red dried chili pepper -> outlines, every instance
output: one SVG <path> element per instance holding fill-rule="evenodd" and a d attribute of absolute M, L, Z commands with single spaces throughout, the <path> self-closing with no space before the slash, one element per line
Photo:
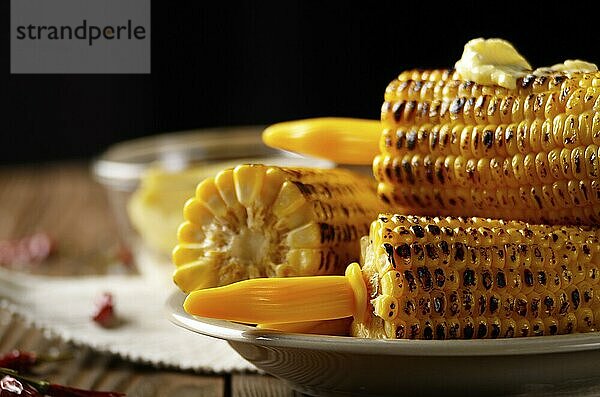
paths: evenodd
<path fill-rule="evenodd" d="M 0 368 L 7 368 L 21 373 L 30 371 L 34 365 L 46 362 L 54 362 L 64 360 L 72 357 L 70 353 L 66 353 L 47 355 L 39 355 L 35 352 L 21 351 L 16 349 L 7 353 L 0 355 Z"/>
<path fill-rule="evenodd" d="M 38 361 L 38 357 L 35 353 L 16 350 L 14 350 L 0 356 L 0 367 L 12 369 L 19 372 L 28 372 L 34 364 L 35 365 Z"/>
<path fill-rule="evenodd" d="M 98 391 L 87 390 L 64 386 L 34 379 L 20 375 L 17 372 L 10 369 L 0 368 L 0 373 L 6 375 L 0 382 L 0 389 L 4 394 L 0 394 L 0 397 L 24 396 L 39 397 L 43 396 L 60 397 L 122 397 L 126 395 L 120 392 Z"/>
<path fill-rule="evenodd" d="M 117 319 L 114 308 L 113 295 L 105 291 L 96 301 L 96 311 L 93 313 L 92 318 L 96 323 L 105 328 L 110 328 L 116 326 L 118 322 Z"/>

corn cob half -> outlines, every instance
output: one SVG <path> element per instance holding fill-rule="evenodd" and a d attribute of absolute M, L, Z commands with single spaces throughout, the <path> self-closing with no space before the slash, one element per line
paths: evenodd
<path fill-rule="evenodd" d="M 173 251 L 172 260 L 177 267 L 173 276 L 175 283 L 184 291 L 223 285 L 248 278 L 302 276 L 325 274 L 342 274 L 348 262 L 360 259 L 360 238 L 368 233 L 370 221 L 381 209 L 382 205 L 377 196 L 375 183 L 370 178 L 341 169 L 284 168 L 260 165 L 242 165 L 221 172 L 213 178 L 208 178 L 198 185 L 195 196 L 187 202 L 184 208 L 185 221 L 178 230 L 178 244 Z"/>
<path fill-rule="evenodd" d="M 384 215 L 372 224 L 363 272 L 370 300 L 369 316 L 353 325 L 353 334 L 366 337 L 439 339 L 454 338 L 488 338 L 547 335 L 592 331 L 600 327 L 600 296 L 598 292 L 600 249 L 598 242 L 600 234 L 597 229 L 573 226 L 534 225 L 515 221 L 502 221 L 477 218 L 433 218 L 410 216 Z"/>
<path fill-rule="evenodd" d="M 455 70 L 411 70 L 403 73 L 388 85 L 381 113 L 383 132 L 380 139 L 380 153 L 373 162 L 373 172 L 379 183 L 378 192 L 387 201 L 425 215 L 477 216 L 516 219 L 539 223 L 600 224 L 600 72 L 537 72 L 517 80 L 517 88 L 513 90 L 497 86 L 482 85 L 462 80 Z"/>
<path fill-rule="evenodd" d="M 349 266 L 345 276 L 255 280 L 220 288 L 192 292 L 185 303 L 186 310 L 193 314 L 249 322 L 280 323 L 327 319 L 354 316 L 351 334 L 360 337 L 398 339 L 448 339 L 503 338 L 562 334 L 593 331 L 600 328 L 600 305 L 599 280 L 600 250 L 598 229 L 574 226 L 550 226 L 476 218 L 435 218 L 395 215 L 381 215 L 371 226 L 362 269 L 356 264 Z"/>

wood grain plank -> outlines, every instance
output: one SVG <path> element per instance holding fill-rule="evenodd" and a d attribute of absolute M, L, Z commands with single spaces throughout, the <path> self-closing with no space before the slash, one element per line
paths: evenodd
<path fill-rule="evenodd" d="M 274 377 L 266 375 L 246 374 L 234 374 L 231 378 L 232 397 L 299 397 L 304 395 L 292 389 L 283 381 Z"/>
<path fill-rule="evenodd" d="M 78 163 L 33 165 L 5 168 L 0 168 L 0 239 L 15 239 L 41 231 L 49 233 L 58 243 L 58 253 L 42 263 L 24 270 L 36 273 L 51 275 L 105 274 L 115 263 L 117 250 L 120 244 L 118 229 L 103 188 L 91 179 L 88 164 Z M 195 396 L 220 397 L 224 395 L 228 378 L 214 375 L 201 375 L 154 368 L 150 366 L 131 363 L 116 357 L 95 352 L 88 348 L 70 345 L 27 323 L 4 309 L 0 309 L 0 354 L 15 349 L 31 350 L 43 355 L 67 355 L 69 359 L 36 366 L 34 375 L 54 382 L 76 387 L 126 392 L 128 396 Z"/>
<path fill-rule="evenodd" d="M 26 332 L 28 328 L 23 321 L 12 321 L 5 329 L 3 334 L 0 337 L 0 352 L 6 352 L 11 350 L 20 348 L 20 342 L 24 333 Z"/>
<path fill-rule="evenodd" d="M 193 397 L 191 396 L 206 397 L 224 397 L 224 382 L 223 378 L 217 377 L 199 376 L 190 374 L 178 373 L 149 373 L 136 376 L 127 389 L 127 395 L 131 397 L 170 396 Z"/>
<path fill-rule="evenodd" d="M 107 367 L 103 375 L 93 387 L 96 390 L 126 390 L 126 388 L 134 374 L 134 370 L 131 365 L 126 364 L 116 365 L 113 364 Z"/>
<path fill-rule="evenodd" d="M 54 275 L 64 275 L 97 274 L 106 272 L 107 268 L 114 263 L 120 242 L 117 224 L 112 214 L 104 188 L 93 181 L 87 164 L 77 163 L 57 164 L 34 165 L 0 169 L 0 239 L 15 239 L 41 231 L 47 232 L 57 241 L 58 253 L 39 266 L 27 269 L 32 272 Z"/>
<path fill-rule="evenodd" d="M 39 354 L 50 356 L 63 355 L 71 358 L 38 366 L 35 367 L 34 376 L 47 379 L 53 382 L 86 389 L 122 391 L 129 396 L 160 397 L 181 396 L 223 397 L 225 388 L 225 377 L 213 375 L 201 375 L 190 373 L 156 369 L 146 365 L 138 365 L 127 362 L 111 355 L 101 354 L 84 347 L 76 347 L 45 334 L 40 330 L 27 324 L 17 316 L 11 315 L 4 311 L 0 311 L 3 324 L 8 325 L 0 328 L 0 339 L 3 343 L 0 354 L 15 349 L 34 351 Z M 10 322 L 5 320 L 7 316 L 11 316 Z"/>

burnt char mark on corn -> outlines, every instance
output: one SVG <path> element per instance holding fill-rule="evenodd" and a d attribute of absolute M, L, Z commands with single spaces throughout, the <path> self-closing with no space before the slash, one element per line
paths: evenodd
<path fill-rule="evenodd" d="M 378 163 L 380 170 L 374 174 L 379 182 L 379 194 L 391 203 L 412 212 L 430 215 L 459 215 L 508 217 L 537 223 L 594 225 L 600 223 L 600 190 L 597 181 L 600 167 L 598 156 L 600 141 L 598 109 L 600 72 L 588 73 L 570 73 L 552 72 L 539 76 L 527 76 L 520 79 L 516 89 L 512 90 L 460 80 L 457 73 L 438 70 L 412 70 L 398 76 L 386 90 L 382 118 L 386 131 L 381 154 L 389 159 Z"/>
<path fill-rule="evenodd" d="M 394 256 L 394 247 L 389 243 L 384 243 L 383 246 L 387 254 L 387 258 L 389 262 L 393 267 L 394 269 L 396 268 L 396 264 Z"/>
<path fill-rule="evenodd" d="M 515 188 L 504 185 L 487 190 L 480 190 L 476 187 L 464 188 L 452 187 L 446 188 L 417 183 L 412 175 L 410 183 L 392 188 L 391 192 L 379 193 L 384 197 L 391 198 L 393 203 L 403 208 L 423 214 L 434 216 L 444 213 L 448 215 L 459 216 L 466 212 L 484 217 L 492 213 L 500 217 L 517 219 L 533 222 L 552 224 L 564 224 L 583 225 L 600 223 L 600 191 L 594 193 L 593 200 L 586 199 L 591 197 L 587 192 L 591 191 L 594 185 L 600 186 L 596 181 L 585 180 L 574 184 L 570 182 L 560 181 L 545 185 L 536 185 L 525 188 Z M 384 183 L 379 185 L 379 189 L 387 189 Z M 594 195 L 598 195 L 597 201 Z"/>
<path fill-rule="evenodd" d="M 399 280 L 390 286 L 389 281 L 376 287 L 377 294 L 398 303 L 397 312 L 384 305 L 381 313 L 372 312 L 384 321 L 387 337 L 394 338 L 449 339 L 458 337 L 466 339 L 535 336 L 583 332 L 598 329 L 600 321 L 600 300 L 593 296 L 597 280 L 593 275 L 597 272 L 596 255 L 600 253 L 590 247 L 591 243 L 597 244 L 600 237 L 600 229 L 592 227 L 566 226 L 550 226 L 492 219 L 388 215 L 379 218 L 371 230 L 384 232 L 383 252 L 388 267 L 381 268 L 383 261 L 366 261 L 362 271 L 373 275 L 376 284 L 389 271 L 394 273 L 387 280 Z M 374 245 L 379 241 L 376 232 L 372 237 Z M 394 270 L 401 263 L 402 269 Z"/>
<path fill-rule="evenodd" d="M 376 164 L 377 175 L 385 175 L 388 182 L 402 184 L 405 176 L 410 184 L 422 184 L 432 186 L 447 186 L 450 180 L 457 187 L 473 186 L 483 188 L 528 188 L 533 187 L 541 191 L 544 186 L 552 187 L 554 183 L 563 181 L 581 183 L 575 188 L 587 197 L 586 191 L 593 191 L 592 182 L 598 173 L 597 154 L 585 155 L 586 146 L 579 146 L 573 149 L 554 149 L 549 152 L 542 152 L 527 154 L 517 153 L 499 156 L 480 157 L 472 153 L 464 152 L 457 155 L 448 150 L 443 153 L 421 153 L 397 151 L 391 151 L 382 155 L 382 160 Z M 465 142 L 461 149 L 477 148 L 479 139 L 472 142 Z M 512 132 L 507 129 L 507 140 L 512 139 Z M 489 141 L 483 141 L 482 146 L 487 150 Z M 564 154 L 567 161 L 562 161 L 559 152 Z M 573 199 L 578 196 L 570 194 Z M 598 149 L 594 147 L 596 154 Z"/>

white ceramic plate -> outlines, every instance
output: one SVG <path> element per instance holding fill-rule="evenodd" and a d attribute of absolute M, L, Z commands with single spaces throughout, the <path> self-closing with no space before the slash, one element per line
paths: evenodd
<path fill-rule="evenodd" d="M 600 396 L 600 333 L 490 340 L 462 340 L 440 341 L 408 340 L 375 340 L 349 337 L 297 334 L 260 330 L 250 326 L 224 321 L 191 316 L 182 309 L 184 294 L 175 292 L 166 303 L 170 318 L 174 323 L 191 331 L 226 340 L 239 354 L 262 370 L 287 381 L 297 390 L 312 395 L 356 395 L 361 396 L 398 395 L 415 396 L 430 395 L 443 396 L 454 395 L 467 396 L 474 395 L 569 396 L 573 395 Z"/>

